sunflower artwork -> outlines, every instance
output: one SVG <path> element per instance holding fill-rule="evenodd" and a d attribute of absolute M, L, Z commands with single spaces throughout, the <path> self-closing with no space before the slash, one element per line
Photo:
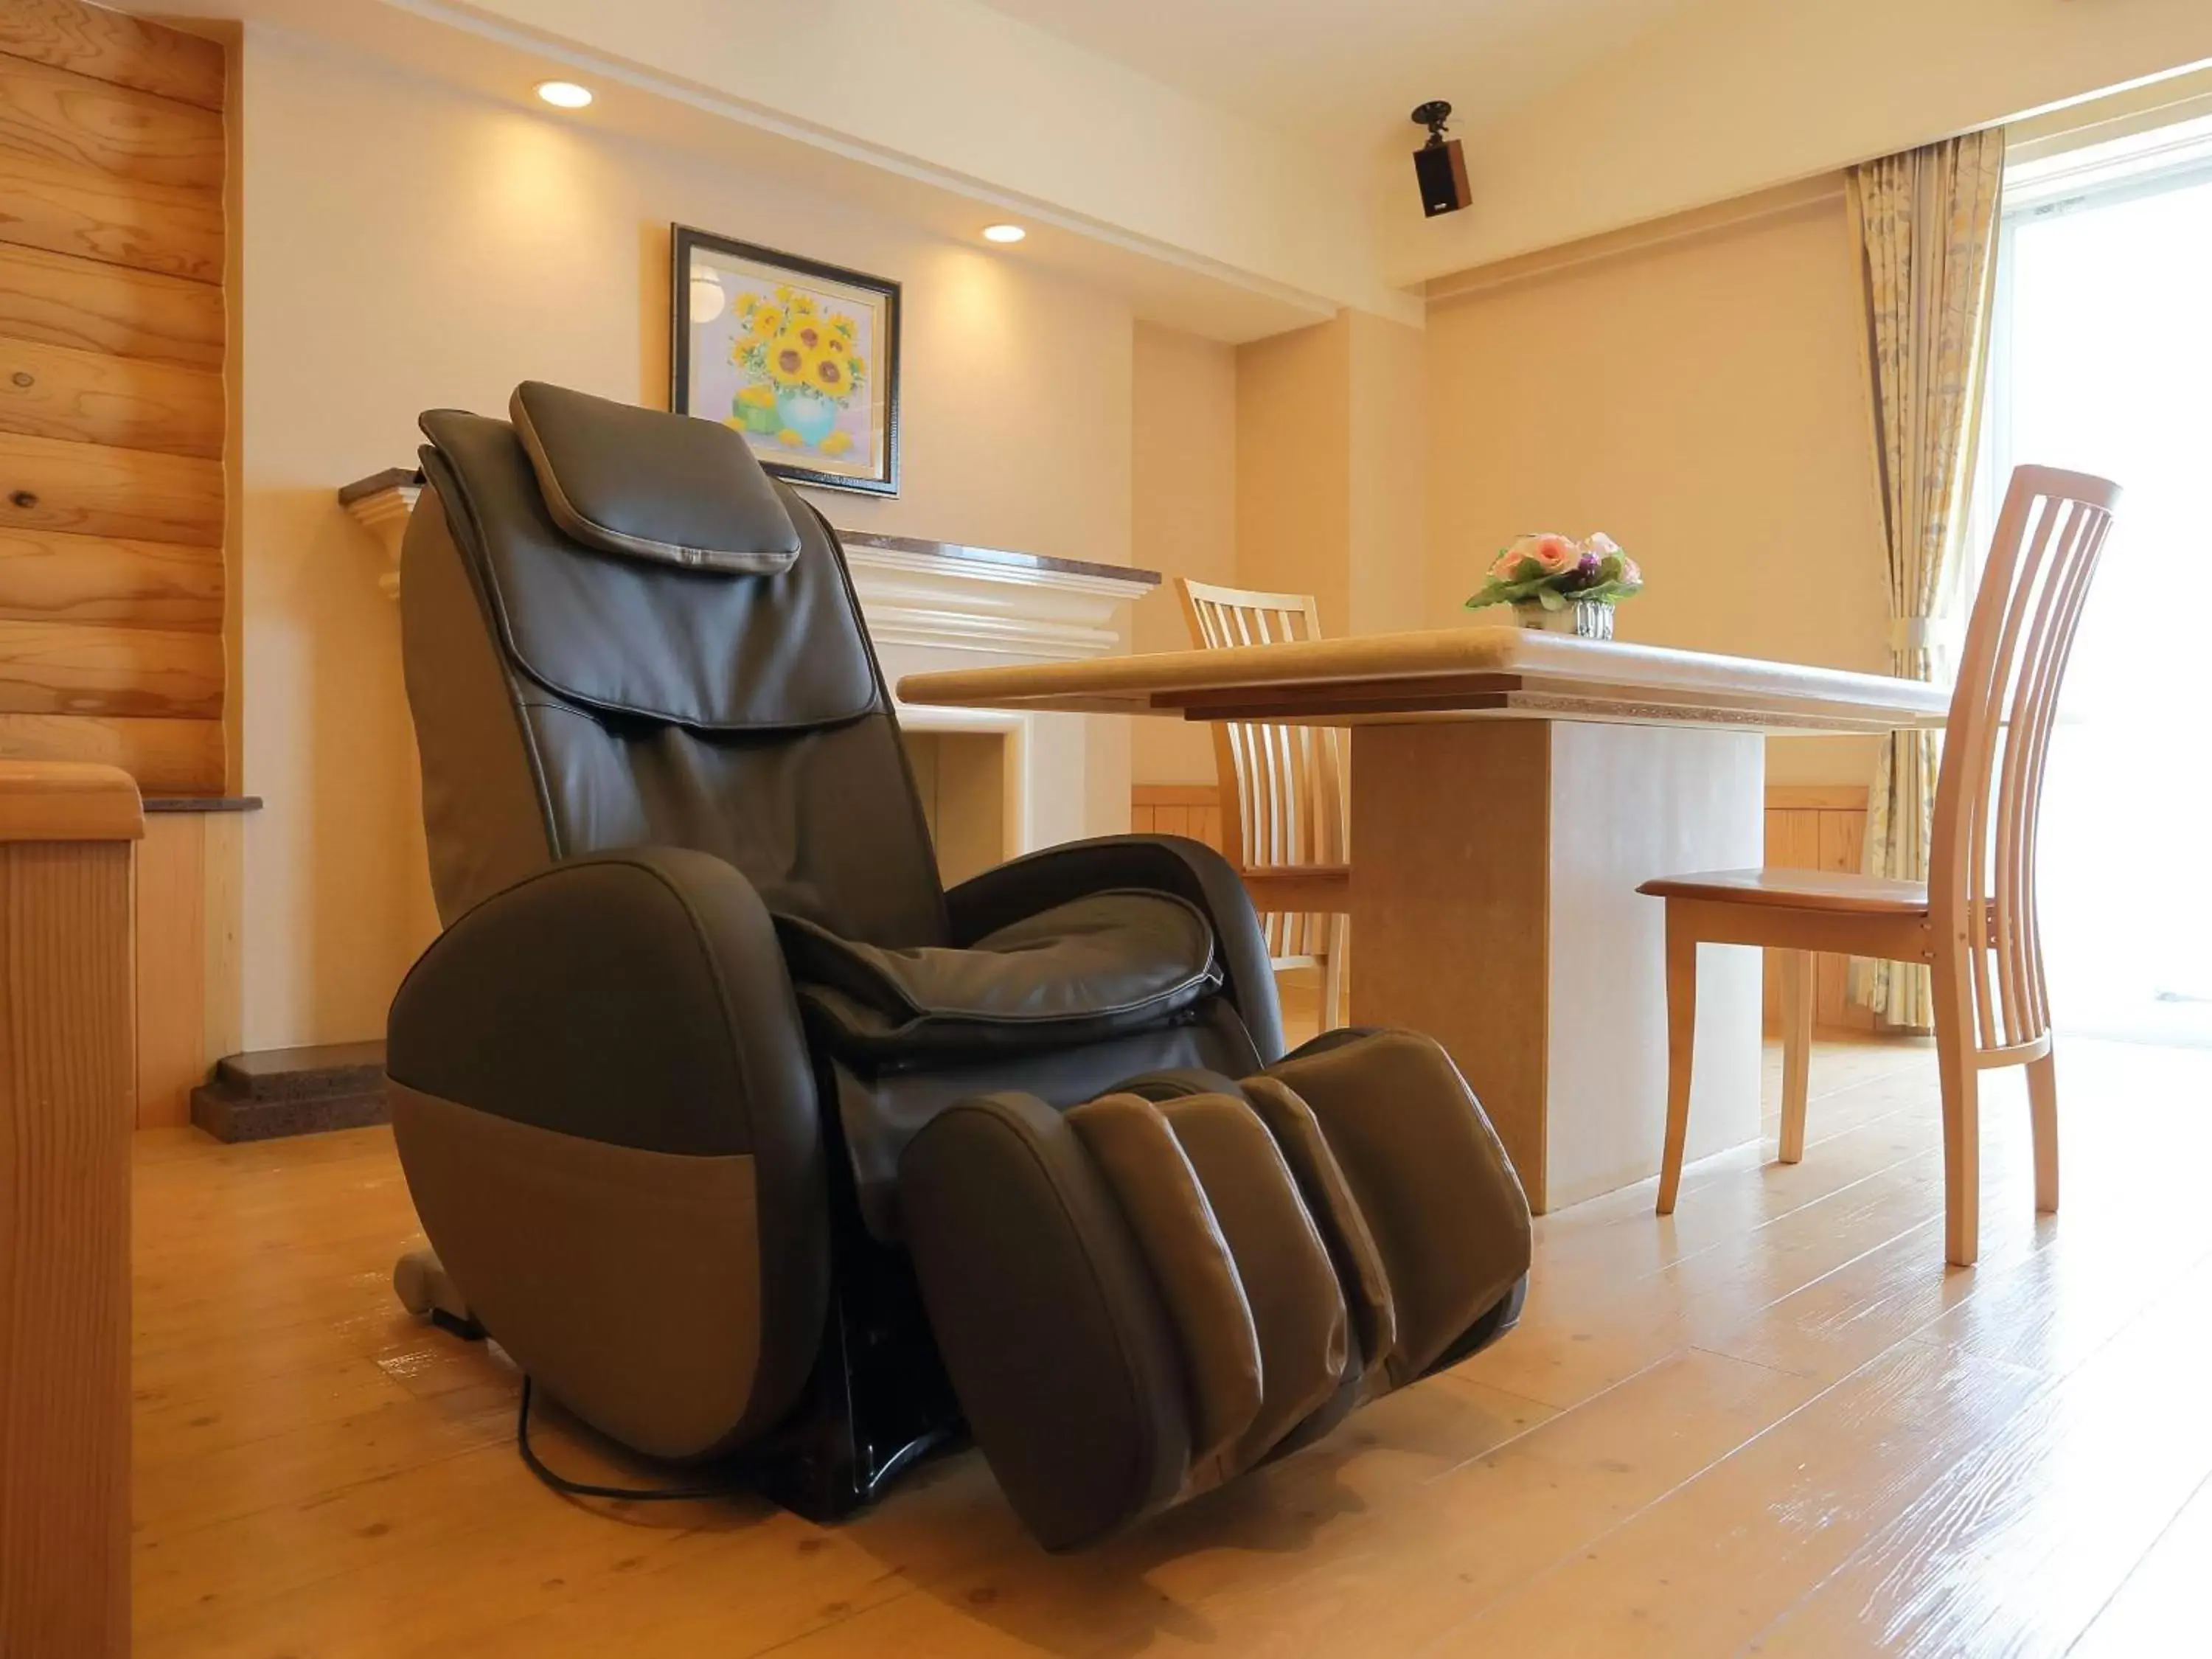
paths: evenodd
<path fill-rule="evenodd" d="M 778 284 L 768 295 L 744 293 L 732 305 L 741 331 L 730 346 L 730 357 L 747 380 L 735 395 L 726 423 L 749 433 L 771 437 L 786 450 L 810 450 L 832 459 L 848 455 L 854 447 L 854 434 L 839 425 L 839 419 L 869 381 L 868 356 L 855 344 L 860 325 L 852 315 L 827 307 L 787 284 Z"/>
<path fill-rule="evenodd" d="M 678 229 L 680 270 L 687 273 L 678 312 L 684 335 L 678 357 L 678 408 L 738 430 L 770 471 L 799 482 L 890 493 L 896 490 L 895 383 L 889 357 L 894 352 L 897 285 Z"/>

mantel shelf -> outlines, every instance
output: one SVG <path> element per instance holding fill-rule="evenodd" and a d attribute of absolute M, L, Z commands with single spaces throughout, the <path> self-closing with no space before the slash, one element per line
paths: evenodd
<path fill-rule="evenodd" d="M 858 583 L 867 570 L 898 576 L 1035 586 L 1092 594 L 1118 602 L 1139 599 L 1162 582 L 1158 571 L 867 531 L 838 528 L 836 532 Z M 424 483 L 420 471 L 392 467 L 347 484 L 337 490 L 338 502 L 385 548 L 389 565 L 378 580 L 386 594 L 396 598 L 399 584 L 398 562 L 404 531 Z"/>

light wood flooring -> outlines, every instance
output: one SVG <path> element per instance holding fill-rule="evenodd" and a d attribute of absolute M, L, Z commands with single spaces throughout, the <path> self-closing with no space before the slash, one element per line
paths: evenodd
<path fill-rule="evenodd" d="M 1818 1054 L 1807 1159 L 1784 1169 L 1749 1147 L 1691 1168 L 1676 1216 L 1654 1218 L 1650 1183 L 1540 1222 L 1534 1284 L 1522 1329 L 1456 1371 L 1381 1401 L 1322 1443 L 1084 1556 L 1048 1558 L 1025 1540 L 973 1452 L 927 1467 L 864 1519 L 823 1531 L 757 1502 L 586 1507 L 554 1497 L 523 1470 L 511 1446 L 516 1379 L 498 1354 L 414 1326 L 391 1300 L 388 1266 L 418 1236 L 386 1131 L 224 1149 L 178 1130 L 142 1133 L 137 1180 L 136 1613 L 138 1659 L 827 1656 L 1427 1655 L 2074 1655 L 2107 1659 L 2212 1653 L 2212 1053 L 2076 1043 L 2062 1051 L 2065 1211 L 2032 1214 L 2025 1103 L 2014 1073 L 1990 1079 L 1981 1266 L 1944 1268 L 1933 1058 L 1922 1045 L 1825 1045 Z M 549 1426 L 542 1449 L 575 1472 L 607 1469 L 589 1446 Z"/>

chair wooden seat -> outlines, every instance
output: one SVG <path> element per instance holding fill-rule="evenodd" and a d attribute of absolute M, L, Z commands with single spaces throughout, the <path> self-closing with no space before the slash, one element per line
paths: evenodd
<path fill-rule="evenodd" d="M 1803 1154 L 1811 1042 L 1812 953 L 1824 950 L 1930 966 L 1943 1116 L 1947 1257 L 1960 1267 L 1975 1262 L 1978 1232 L 1978 1073 L 1992 1066 L 2027 1067 L 2038 1210 L 2056 1211 L 2058 1191 L 2056 1082 L 2036 895 L 2036 831 L 2045 758 L 2067 660 L 2120 491 L 2103 478 L 2026 466 L 2014 472 L 1975 603 L 1949 710 L 1929 836 L 1929 883 L 1786 869 L 1723 871 L 1652 879 L 1638 890 L 1665 900 L 1669 1064 L 1666 1127 L 1656 1210 L 1670 1214 L 1679 1194 L 1691 1092 L 1698 945 L 1750 945 L 1780 951 L 1784 1044 L 1780 1160 L 1795 1164 Z"/>
<path fill-rule="evenodd" d="M 1896 915 L 1923 915 L 1931 908 L 1926 884 L 1856 873 L 1790 868 L 1765 868 L 1700 872 L 1645 882 L 1638 890 L 1650 896 L 1814 910 Z"/>

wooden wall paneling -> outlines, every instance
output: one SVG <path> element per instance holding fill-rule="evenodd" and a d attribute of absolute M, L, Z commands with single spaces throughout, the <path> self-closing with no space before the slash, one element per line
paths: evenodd
<path fill-rule="evenodd" d="M 196 812 L 149 813 L 137 863 L 135 896 L 137 1016 L 136 1126 L 141 1128 L 183 1126 L 190 1122 L 189 1091 L 206 1079 L 204 985 L 206 968 L 204 829 L 210 817 L 231 816 Z"/>
<path fill-rule="evenodd" d="M 226 66 L 221 44 L 122 12 L 82 4 L 76 0 L 9 0 L 0 10 L 0 52 L 216 112 L 224 106 Z"/>
<path fill-rule="evenodd" d="M 33 249 L 0 245 L 0 335 L 89 350 L 179 363 L 219 372 L 223 368 L 226 321 L 222 289 L 216 285 Z"/>
<path fill-rule="evenodd" d="M 9 0 L 0 20 L 0 757 L 96 757 L 128 765 L 144 787 L 175 793 L 221 793 L 228 772 L 222 716 L 229 669 L 224 637 L 226 245 L 223 185 L 230 160 L 223 113 L 226 54 L 221 44 L 75 0 Z"/>
<path fill-rule="evenodd" d="M 222 639 L 219 634 L 0 620 L 0 713 L 221 719 L 225 669 Z"/>
<path fill-rule="evenodd" d="M 216 459 L 222 453 L 227 420 L 222 377 L 204 370 L 21 340 L 0 338 L 0 431 Z"/>
<path fill-rule="evenodd" d="M 0 529 L 48 531 L 220 547 L 224 539 L 224 475 L 220 461 L 0 432 Z"/>
<path fill-rule="evenodd" d="M 1771 793 L 1765 817 L 1765 831 L 1764 860 L 1770 866 L 1792 868 L 1818 868 L 1819 851 L 1817 814 L 1772 805 Z M 1764 965 L 1764 1019 L 1769 1030 L 1779 1030 L 1781 990 L 1778 958 L 1770 957 Z"/>
<path fill-rule="evenodd" d="M 117 766 L 136 778 L 143 792 L 151 794 L 220 794 L 224 787 L 226 766 L 222 722 L 206 719 L 115 718 L 0 713 L 0 760 L 88 760 Z"/>
<path fill-rule="evenodd" d="M 1826 952 L 1816 958 L 1814 1024 L 1833 1030 L 1874 1030 L 1875 1016 L 1851 999 L 1849 988 L 1849 958 Z M 1819 869 L 1832 872 L 1856 872 L 1861 868 L 1866 816 L 1863 803 L 1856 811 L 1823 807 L 1818 813 Z"/>
<path fill-rule="evenodd" d="M 127 780 L 110 772 L 105 801 L 113 822 L 93 824 L 75 806 L 47 830 L 24 818 L 0 833 L 0 1652 L 28 1659 L 124 1659 L 130 1644 L 130 1126 L 132 1079 L 131 856 L 139 808 Z M 22 796 L 33 781 L 26 769 L 0 767 L 1 790 Z M 55 840 L 70 822 L 108 839 Z"/>
<path fill-rule="evenodd" d="M 135 626 L 186 632 L 220 633 L 223 621 L 223 560 L 220 548 L 0 529 L 0 620 Z"/>
<path fill-rule="evenodd" d="M 1775 867 L 1845 872 L 1859 869 L 1864 829 L 1866 791 L 1862 787 L 1814 786 L 1778 786 L 1768 792 L 1765 863 Z M 1814 970 L 1814 1021 L 1817 1029 L 1831 1031 L 1870 1031 L 1877 1028 L 1874 1016 L 1850 999 L 1847 958 L 1833 952 L 1817 955 Z M 1778 1030 L 1781 1004 L 1778 965 L 1770 962 L 1765 975 L 1765 1019 L 1770 1029 Z"/>
<path fill-rule="evenodd" d="M 29 157 L 106 173 L 122 179 L 208 195 L 221 192 L 227 161 L 222 115 L 214 111 L 10 55 L 0 57 L 0 155 Z"/>
<path fill-rule="evenodd" d="M 160 185 L 0 150 L 0 241 L 207 283 L 220 283 L 225 253 L 222 198 L 216 193 Z"/>
<path fill-rule="evenodd" d="M 1175 834 L 1197 840 L 1219 852 L 1224 848 L 1224 829 L 1219 793 L 1214 786 L 1141 784 L 1132 787 L 1131 825 L 1133 833 Z"/>

